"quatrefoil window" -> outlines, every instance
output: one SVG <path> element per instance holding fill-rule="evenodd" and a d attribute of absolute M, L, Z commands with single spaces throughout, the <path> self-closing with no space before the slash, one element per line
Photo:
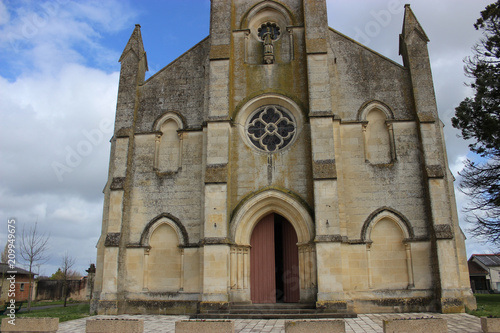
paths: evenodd
<path fill-rule="evenodd" d="M 267 152 L 275 152 L 285 147 L 290 144 L 294 138 L 296 133 L 296 126 L 294 118 L 285 108 L 275 105 L 267 105 L 256 110 L 250 117 L 247 127 L 247 135 L 251 143 L 260 150 Z"/>

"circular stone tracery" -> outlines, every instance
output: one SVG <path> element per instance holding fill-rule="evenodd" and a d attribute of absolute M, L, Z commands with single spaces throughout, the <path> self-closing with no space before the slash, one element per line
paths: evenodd
<path fill-rule="evenodd" d="M 270 37 L 273 41 L 278 39 L 280 35 L 280 27 L 275 23 L 268 22 L 263 24 L 262 24 L 260 28 L 258 28 L 258 34 L 259 38 L 263 41 L 265 40 L 265 35 L 270 33 Z"/>
<path fill-rule="evenodd" d="M 256 110 L 250 117 L 248 121 L 246 134 L 252 144 L 259 150 L 267 152 L 275 152 L 287 146 L 294 139 L 296 132 L 296 124 L 294 119 L 290 112 L 281 106 L 273 105 L 266 105 Z"/>

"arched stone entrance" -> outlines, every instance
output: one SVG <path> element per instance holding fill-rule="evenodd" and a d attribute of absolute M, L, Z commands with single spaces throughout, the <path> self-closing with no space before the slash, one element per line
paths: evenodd
<path fill-rule="evenodd" d="M 292 225 L 284 218 L 278 214 L 271 213 L 267 215 L 257 224 L 252 233 L 250 244 L 251 244 L 250 257 L 250 269 L 251 275 L 250 280 L 251 300 L 253 304 L 264 303 L 294 303 L 299 302 L 300 298 L 299 269 L 299 260 L 297 242 L 297 235 Z"/>
<path fill-rule="evenodd" d="M 315 246 L 313 242 L 314 236 L 314 224 L 309 212 L 302 202 L 295 197 L 281 191 L 272 189 L 253 195 L 242 202 L 233 216 L 230 228 L 230 237 L 232 241 L 230 263 L 230 298 L 232 302 L 250 302 L 256 303 L 269 302 L 307 302 L 315 300 L 317 283 Z M 253 277 L 259 264 L 250 264 L 260 255 L 255 253 L 256 246 L 252 242 L 251 238 L 259 233 L 266 234 L 269 240 L 260 242 L 271 244 L 263 250 L 261 255 L 267 258 L 272 248 L 274 255 L 274 262 L 266 263 L 270 266 L 266 269 L 272 272 L 267 275 L 267 283 L 274 284 L 274 288 L 268 288 L 266 292 L 272 296 L 267 299 L 253 298 L 251 285 Z M 288 268 L 295 263 L 298 277 L 290 278 L 285 280 L 281 277 L 276 278 L 276 270 L 278 266 L 278 275 L 285 273 L 285 260 L 295 260 L 284 256 L 284 252 L 290 253 L 290 249 L 284 250 L 284 246 L 294 243 L 293 251 L 298 255 L 295 262 L 286 264 Z M 292 289 L 298 289 L 299 298 L 292 293 Z M 281 288 L 281 296 L 276 294 L 277 288 Z M 276 244 L 278 249 L 278 260 L 276 260 Z M 284 237 L 291 238 L 284 241 Z M 289 294 L 285 301 L 285 294 Z M 259 231 L 259 227 L 265 229 Z"/>

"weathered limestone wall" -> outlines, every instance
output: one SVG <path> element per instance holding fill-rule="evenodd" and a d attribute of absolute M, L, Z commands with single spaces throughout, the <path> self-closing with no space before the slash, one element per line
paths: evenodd
<path fill-rule="evenodd" d="M 155 121 L 163 114 L 168 111 L 180 113 L 185 120 L 187 128 L 192 128 L 199 129 L 206 117 L 207 60 L 210 44 L 210 39 L 206 38 L 198 44 L 147 80 L 139 89 L 139 105 L 137 114 L 136 127 L 136 132 L 151 132 Z"/>
<path fill-rule="evenodd" d="M 299 131 L 299 135 L 293 146 L 283 151 L 272 156 L 259 152 L 244 143 L 238 131 L 233 131 L 232 136 L 232 161 L 231 183 L 233 195 L 231 199 L 231 210 L 234 210 L 241 201 L 251 194 L 265 188 L 269 187 L 285 189 L 289 190 L 303 198 L 312 207 L 313 195 L 311 188 L 311 173 L 310 166 L 311 164 L 309 152 L 310 146 L 308 125 L 304 125 Z"/>
<path fill-rule="evenodd" d="M 284 0 L 279 2 L 252 0 L 212 0 L 211 35 L 143 83 L 147 62 L 137 26 L 123 54 L 115 134 L 112 143 L 109 179 L 105 191 L 102 237 L 99 242 L 95 293 L 100 295 L 100 313 L 185 313 L 227 306 L 229 301 L 249 301 L 250 261 L 249 235 L 260 218 L 269 213 L 281 214 L 294 226 L 299 242 L 300 298 L 331 311 L 379 312 L 440 310 L 463 311 L 463 299 L 468 297 L 468 277 L 463 236 L 458 225 L 451 176 L 447 167 L 442 131 L 438 121 L 423 29 L 417 39 L 407 26 L 418 24 L 407 7 L 402 49 L 405 67 L 396 63 L 327 27 L 325 0 Z M 271 154 L 256 149 L 245 131 L 252 113 L 269 104 L 287 110 L 296 123 L 295 138 L 283 149 Z M 280 27 L 280 37 L 274 41 L 273 64 L 264 64 L 263 45 L 257 29 L 271 21 Z M 417 61 L 425 62 L 421 69 Z"/>
<path fill-rule="evenodd" d="M 396 119 L 405 120 L 414 120 L 413 101 L 408 70 L 391 60 L 380 55 L 334 30 L 330 29 L 328 34 L 329 44 L 329 69 L 333 112 L 344 121 L 357 120 L 358 112 L 365 103 L 375 100 L 383 102 L 393 110 Z"/>
<path fill-rule="evenodd" d="M 334 146 L 330 148 L 334 153 L 337 196 L 332 197 L 330 203 L 337 204 L 339 224 L 335 224 L 335 211 L 321 213 L 322 218 L 316 217 L 317 232 L 328 235 L 341 244 L 317 243 L 319 292 L 318 305 L 337 308 L 345 301 L 348 309 L 359 312 L 382 311 L 393 311 L 397 308 L 406 309 L 408 300 L 413 299 L 414 309 L 429 310 L 436 309 L 431 301 L 433 282 L 433 273 L 430 267 L 431 248 L 425 208 L 425 191 L 422 180 L 424 176 L 421 163 L 418 127 L 415 121 L 408 72 L 405 68 L 348 39 L 335 31 L 329 30 L 329 61 L 332 108 L 337 120 L 330 125 L 333 132 Z M 313 147 L 318 157 L 324 152 L 327 136 L 318 134 L 318 125 L 315 125 Z M 388 209 L 397 215 L 379 222 L 371 220 L 374 213 Z M 401 218 L 409 220 L 409 225 L 397 225 L 395 221 Z M 315 202 L 316 214 L 320 214 L 323 204 Z M 327 216 L 334 218 L 325 224 Z M 339 258 L 332 259 L 332 253 Z M 337 303 L 329 303 L 336 298 Z M 384 298 L 386 305 L 381 306 Z"/>
<path fill-rule="evenodd" d="M 239 127 L 245 127 L 246 116 L 239 115 L 244 111 L 244 105 L 257 96 L 264 94 L 275 94 L 285 96 L 297 104 L 302 117 L 308 113 L 307 86 L 307 69 L 304 54 L 304 33 L 301 1 L 296 0 L 282 2 L 292 11 L 293 15 L 270 10 L 269 19 L 280 24 L 280 37 L 274 44 L 276 56 L 276 63 L 267 65 L 262 63 L 262 44 L 253 33 L 248 34 L 245 30 L 253 27 L 263 14 L 254 13 L 254 5 L 260 1 L 237 1 L 234 6 L 235 10 L 233 28 L 242 30 L 233 33 L 233 55 L 231 59 L 231 104 L 232 116 L 235 122 L 231 136 L 231 192 L 230 207 L 231 211 L 246 197 L 254 192 L 270 186 L 287 189 L 299 195 L 312 207 L 313 203 L 313 195 L 311 186 L 309 124 L 303 121 L 297 130 L 298 136 L 295 142 L 290 148 L 276 154 L 269 155 L 258 151 L 244 142 Z M 295 26 L 287 31 L 286 26 Z M 252 57 L 255 53 L 257 58 Z"/>
<path fill-rule="evenodd" d="M 182 132 L 182 151 L 181 166 L 179 170 L 173 174 L 159 175 L 153 170 L 155 141 L 155 136 L 150 134 L 136 136 L 134 171 L 133 175 L 134 183 L 131 199 L 131 204 L 134 208 L 131 212 L 131 218 L 134 222 L 130 227 L 130 243 L 139 243 L 141 235 L 146 225 L 157 216 L 162 213 L 168 213 L 179 219 L 188 231 L 190 243 L 195 243 L 199 241 L 200 233 L 199 224 L 203 215 L 203 209 L 201 193 L 203 188 L 201 181 L 203 160 L 203 132 Z"/>
<path fill-rule="evenodd" d="M 422 187 L 422 172 L 419 161 L 418 150 L 418 139 L 414 122 L 399 122 L 393 124 L 394 128 L 395 146 L 397 160 L 389 164 L 373 164 L 365 162 L 362 125 L 358 123 L 340 125 L 341 149 L 337 156 L 337 172 L 342 181 L 339 197 L 341 204 L 342 228 L 349 239 L 360 239 L 362 227 L 369 215 L 381 207 L 391 207 L 409 219 L 417 237 L 428 237 L 424 204 L 424 191 Z"/>

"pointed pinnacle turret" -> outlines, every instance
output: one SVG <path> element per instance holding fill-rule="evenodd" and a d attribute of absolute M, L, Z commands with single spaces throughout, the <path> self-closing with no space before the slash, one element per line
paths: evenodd
<path fill-rule="evenodd" d="M 429 42 L 429 39 L 426 34 L 424 30 L 418 21 L 409 4 L 405 4 L 405 11 L 403 24 L 402 37 L 408 39 L 410 35 L 415 31 L 425 42 Z"/>
<path fill-rule="evenodd" d="M 144 49 L 140 28 L 140 25 L 136 24 L 135 28 L 119 60 L 121 64 L 120 73 L 120 78 L 118 91 L 116 117 L 115 124 L 115 134 L 124 129 L 129 129 L 133 127 L 134 115 L 137 94 L 135 92 L 138 86 L 144 82 L 145 74 L 148 69 L 146 53 Z"/>
<path fill-rule="evenodd" d="M 130 53 L 128 52 L 133 52 L 139 61 L 142 57 L 146 57 L 146 53 L 144 49 L 141 33 L 141 29 L 140 31 L 141 26 L 137 23 L 133 32 L 118 62 L 122 62 L 125 57 Z M 147 67 L 147 59 L 145 59 L 146 61 L 146 71 L 148 70 Z"/>
<path fill-rule="evenodd" d="M 425 122 L 432 122 L 438 119 L 437 107 L 436 103 L 430 63 L 428 49 L 428 45 L 429 39 L 410 7 L 407 3 L 405 10 L 403 28 L 400 38 L 400 45 L 399 52 L 403 59 L 404 66 L 409 69 L 413 90 L 416 112 L 420 121 Z"/>

